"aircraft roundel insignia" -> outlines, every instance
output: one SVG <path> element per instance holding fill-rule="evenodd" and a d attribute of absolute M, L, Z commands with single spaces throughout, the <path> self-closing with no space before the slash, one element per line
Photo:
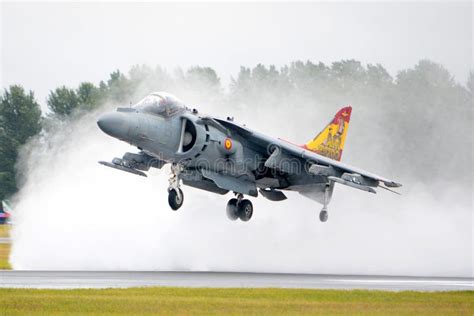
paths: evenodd
<path fill-rule="evenodd" d="M 226 150 L 230 150 L 232 147 L 232 142 L 230 138 L 226 138 L 224 142 L 224 147 Z"/>

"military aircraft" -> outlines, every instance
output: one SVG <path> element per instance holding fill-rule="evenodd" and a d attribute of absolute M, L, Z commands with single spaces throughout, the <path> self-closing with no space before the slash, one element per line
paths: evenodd
<path fill-rule="evenodd" d="M 340 109 L 328 125 L 315 137 L 306 144 L 299 146 L 283 140 L 270 137 L 237 123 L 230 117 L 224 119 L 199 113 L 196 109 L 190 109 L 180 100 L 167 92 L 156 92 L 149 95 L 131 107 L 118 107 L 115 112 L 102 114 L 97 121 L 99 128 L 108 135 L 128 143 L 141 150 L 137 153 L 125 153 L 122 158 L 115 158 L 110 162 L 99 161 L 103 165 L 141 176 L 146 176 L 145 172 L 152 168 L 161 168 L 166 164 L 171 164 L 171 173 L 168 190 L 168 201 L 171 208 L 176 211 L 183 205 L 184 197 L 181 187 L 182 184 L 222 195 L 232 191 L 236 196 L 228 201 L 226 209 L 227 216 L 232 220 L 250 221 L 253 213 L 253 207 L 250 200 L 244 199 L 245 195 L 255 197 L 259 194 L 271 201 L 281 201 L 287 198 L 282 190 L 295 191 L 324 205 L 318 216 L 323 223 L 328 219 L 328 206 L 336 183 L 376 194 L 374 188 L 379 187 L 397 193 L 389 188 L 401 187 L 399 183 L 340 162 L 352 110 L 351 106 Z"/>

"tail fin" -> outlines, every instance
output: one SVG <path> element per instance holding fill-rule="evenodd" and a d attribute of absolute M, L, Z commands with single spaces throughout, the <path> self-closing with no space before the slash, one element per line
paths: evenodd
<path fill-rule="evenodd" d="M 315 137 L 306 144 L 301 147 L 310 150 L 319 154 L 339 161 L 341 158 L 350 119 L 352 108 L 349 106 L 343 108 L 338 111 L 332 121 Z"/>

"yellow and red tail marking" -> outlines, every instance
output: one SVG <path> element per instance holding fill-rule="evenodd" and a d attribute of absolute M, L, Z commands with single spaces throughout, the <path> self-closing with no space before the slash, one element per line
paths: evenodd
<path fill-rule="evenodd" d="M 337 112 L 334 118 L 319 134 L 306 144 L 301 147 L 310 150 L 319 154 L 339 161 L 341 158 L 350 119 L 352 108 L 349 106 L 341 109 Z"/>

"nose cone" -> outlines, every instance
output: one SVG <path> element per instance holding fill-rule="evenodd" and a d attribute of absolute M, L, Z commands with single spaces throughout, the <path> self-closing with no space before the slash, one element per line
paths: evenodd
<path fill-rule="evenodd" d="M 127 135 L 128 129 L 127 117 L 122 113 L 114 112 L 109 112 L 111 113 L 106 113 L 100 116 L 97 122 L 100 129 L 105 133 L 109 135 L 120 139 L 124 139 Z"/>

